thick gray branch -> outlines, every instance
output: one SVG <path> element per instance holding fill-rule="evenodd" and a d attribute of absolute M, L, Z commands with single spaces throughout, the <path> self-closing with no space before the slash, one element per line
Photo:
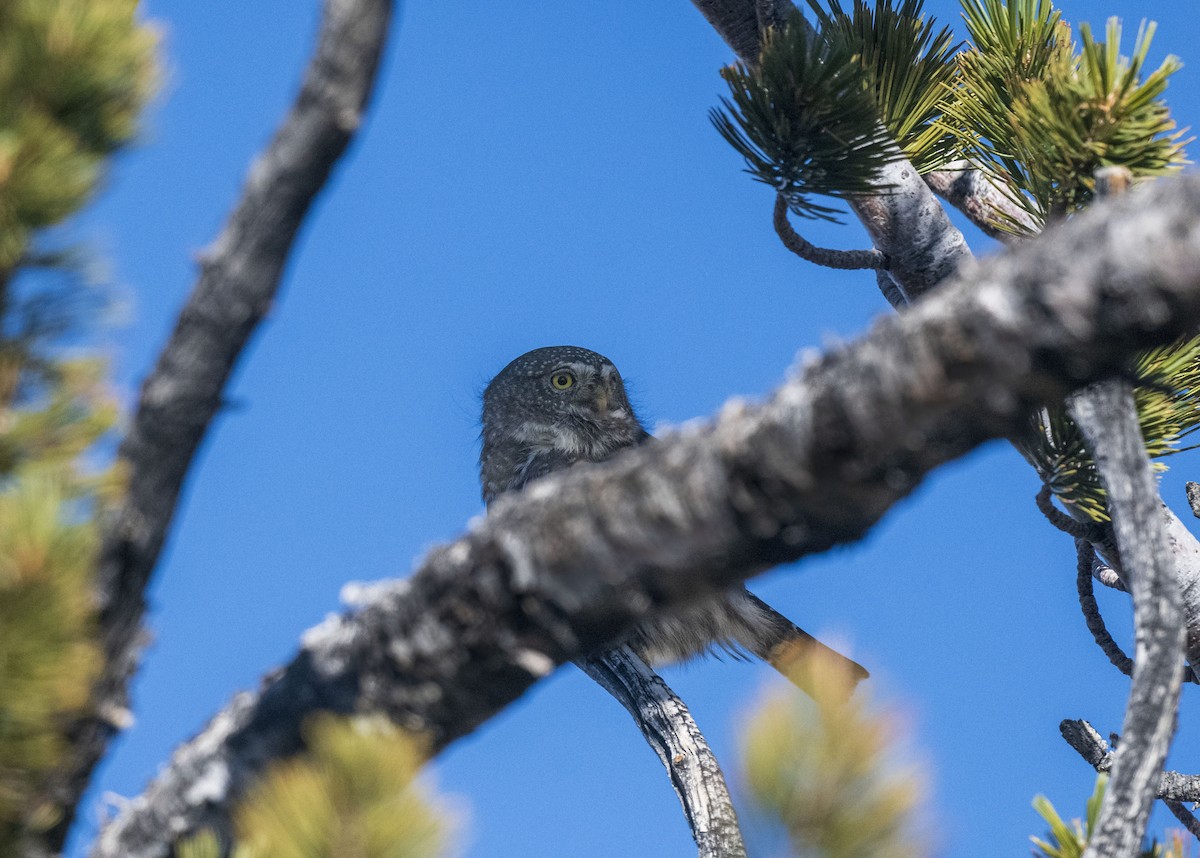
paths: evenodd
<path fill-rule="evenodd" d="M 266 149 L 251 168 L 241 197 L 217 241 L 203 254 L 199 278 L 154 369 L 146 381 L 118 457 L 128 476 L 128 493 L 107 524 L 98 571 L 98 624 L 103 643 L 104 669 L 93 699 L 94 716 L 73 727 L 72 754 L 60 785 L 60 799 L 68 814 L 54 834 L 59 847 L 89 776 L 116 730 L 127 721 L 127 685 L 137 667 L 145 590 L 170 526 L 178 495 L 198 447 L 222 404 L 224 388 L 247 342 L 272 303 L 294 238 L 311 204 L 362 121 L 388 31 L 392 0 L 326 0 L 317 44 L 295 103 Z"/>
<path fill-rule="evenodd" d="M 1098 773 L 1110 773 L 1114 763 L 1114 756 L 1107 743 L 1087 720 L 1068 720 L 1061 722 L 1060 731 L 1064 738 Z M 1165 801 L 1186 802 L 1200 802 L 1200 775 L 1187 775 L 1173 771 L 1164 771 L 1159 774 L 1155 796 Z"/>
<path fill-rule="evenodd" d="M 891 278 L 910 304 L 951 275 L 959 266 L 972 258 L 967 243 L 911 163 L 902 159 L 889 164 L 880 174 L 880 186 L 890 186 L 887 194 L 861 197 L 851 201 L 851 206 L 867 230 L 874 246 L 887 260 Z M 740 59 L 749 64 L 756 64 L 760 46 L 759 11 L 757 0 L 693 0 L 694 4 Z M 775 20 L 795 10 L 790 0 L 773 0 Z M 885 294 L 895 305 L 895 300 L 885 289 Z"/>
<path fill-rule="evenodd" d="M 697 845 L 699 858 L 744 858 L 746 853 L 734 807 L 719 764 L 683 701 L 626 645 L 583 659 L 576 664 L 625 707 L 668 772 Z"/>
<path fill-rule="evenodd" d="M 1143 444 L 1130 384 L 1113 378 L 1090 386 L 1068 398 L 1068 411 L 1081 429 L 1105 487 L 1125 578 L 1131 590 L 1134 605 L 1135 651 L 1131 688 L 1124 721 L 1123 734 L 1097 824 L 1088 843 L 1084 858 L 1114 858 L 1136 854 L 1143 839 L 1160 774 L 1174 732 L 1179 696 L 1185 634 L 1181 601 L 1170 552 L 1162 550 L 1167 541 L 1152 469 Z"/>
<path fill-rule="evenodd" d="M 770 567 L 859 538 L 930 471 L 987 440 L 1022 432 L 1030 408 L 1119 370 L 1132 351 L 1171 340 L 1200 323 L 1200 177 L 1163 182 L 1092 210 L 1009 254 L 976 266 L 904 314 L 883 319 L 863 338 L 811 362 L 762 404 L 729 403 L 716 419 L 618 456 L 602 466 L 579 465 L 502 499 L 461 539 L 432 553 L 409 580 L 385 587 L 363 609 L 330 621 L 307 635 L 297 659 L 267 679 L 259 693 L 241 696 L 198 737 L 180 749 L 158 780 L 105 830 L 93 854 L 98 858 L 163 856 L 170 837 L 227 819 L 228 806 L 268 760 L 300 749 L 300 724 L 315 710 L 384 712 L 401 725 L 428 733 L 435 751 L 477 727 L 562 662 L 600 650 L 658 608 L 689 603 Z"/>

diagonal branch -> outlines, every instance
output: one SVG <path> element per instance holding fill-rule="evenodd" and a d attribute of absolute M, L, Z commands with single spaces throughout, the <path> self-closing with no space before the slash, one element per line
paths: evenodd
<path fill-rule="evenodd" d="M 1080 428 L 1104 484 L 1124 571 L 1134 601 L 1135 657 L 1121 745 L 1117 751 L 1111 779 L 1096 824 L 1085 853 L 1085 858 L 1115 858 L 1135 854 L 1143 839 L 1160 773 L 1174 732 L 1182 674 L 1181 658 L 1185 637 L 1181 599 L 1170 552 L 1160 550 L 1167 542 L 1152 468 L 1143 443 L 1130 384 L 1123 379 L 1110 379 L 1081 390 L 1068 399 L 1068 411 Z"/>
<path fill-rule="evenodd" d="M 1114 763 L 1114 755 L 1106 742 L 1088 721 L 1068 719 L 1060 722 L 1060 732 L 1069 745 L 1079 753 L 1081 757 L 1099 773 L 1110 773 Z M 1200 775 L 1188 775 L 1173 771 L 1162 771 L 1154 793 L 1156 797 L 1168 802 L 1200 802 Z"/>
<path fill-rule="evenodd" d="M 199 278 L 154 369 L 146 381 L 118 456 L 128 481 L 127 494 L 107 524 L 97 575 L 98 623 L 105 663 L 92 702 L 93 715 L 73 726 L 71 754 L 56 796 L 67 813 L 53 834 L 51 848 L 58 849 L 94 767 L 117 730 L 129 721 L 127 685 L 138 665 L 145 591 L 171 524 L 179 493 L 198 447 L 222 404 L 224 388 L 247 342 L 272 304 L 294 239 L 311 204 L 362 121 L 389 28 L 393 0 L 326 0 L 317 44 L 296 100 L 274 137 L 249 172 L 242 195 L 221 234 L 202 257 Z"/>
<path fill-rule="evenodd" d="M 732 801 L 719 764 L 683 701 L 627 645 L 577 661 L 578 666 L 626 708 L 670 775 L 698 848 L 698 858 L 745 858 L 746 853 Z"/>
<path fill-rule="evenodd" d="M 990 237 L 1007 243 L 1017 239 L 1010 229 L 1005 229 L 1003 224 L 1007 223 L 1022 229 L 1029 234 L 1036 234 L 1039 228 L 1027 211 L 1019 206 L 994 182 L 983 171 L 973 168 L 968 161 L 958 161 L 923 176 L 924 181 L 933 192 L 967 216 L 975 226 Z"/>
<path fill-rule="evenodd" d="M 402 726 L 427 733 L 435 751 L 476 728 L 563 662 L 606 647 L 655 610 L 689 603 L 772 566 L 858 539 L 932 470 L 988 440 L 1022 432 L 1030 408 L 1117 371 L 1133 351 L 1172 340 L 1200 323 L 1200 176 L 1155 185 L 1089 211 L 1009 254 L 984 262 L 907 313 L 880 320 L 867 336 L 810 363 L 761 405 L 729 404 L 715 420 L 621 454 L 602 466 L 580 465 L 500 500 L 464 537 L 432 553 L 409 580 L 384 586 L 362 610 L 330 620 L 305 636 L 303 649 L 290 664 L 269 676 L 258 693 L 241 695 L 176 755 L 160 776 L 100 837 L 93 858 L 165 856 L 170 840 L 204 825 L 226 826 L 230 807 L 268 760 L 300 750 L 302 721 L 316 710 L 383 712 Z"/>

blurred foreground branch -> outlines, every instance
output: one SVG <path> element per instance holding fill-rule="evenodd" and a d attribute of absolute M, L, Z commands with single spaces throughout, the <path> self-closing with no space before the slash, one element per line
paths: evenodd
<path fill-rule="evenodd" d="M 1120 370 L 1133 351 L 1171 340 L 1200 323 L 1200 177 L 1157 184 L 1089 211 L 1015 250 L 973 267 L 901 316 L 882 319 L 864 338 L 812 361 L 761 405 L 730 402 L 713 421 L 630 451 L 601 466 L 578 466 L 501 500 L 463 538 L 432 553 L 409 580 L 382 586 L 363 609 L 328 621 L 307 634 L 297 658 L 268 677 L 258 692 L 239 695 L 200 735 L 179 749 L 160 777 L 102 833 L 93 856 L 166 856 L 173 838 L 207 825 L 227 829 L 229 808 L 267 761 L 302 749 L 301 724 L 316 711 L 385 713 L 398 725 L 427 734 L 434 752 L 478 726 L 563 662 L 609 645 L 651 612 L 694 600 L 776 565 L 859 538 L 933 469 L 991 439 L 1023 432 L 1030 408 Z"/>

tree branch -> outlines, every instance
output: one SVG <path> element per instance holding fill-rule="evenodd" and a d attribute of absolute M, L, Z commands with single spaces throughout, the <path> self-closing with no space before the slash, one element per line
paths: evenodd
<path fill-rule="evenodd" d="M 1158 779 L 1174 732 L 1182 672 L 1181 656 L 1185 637 L 1181 599 L 1170 554 L 1160 549 L 1167 541 L 1151 464 L 1143 443 L 1131 386 L 1123 379 L 1110 379 L 1081 390 L 1067 399 L 1068 411 L 1080 428 L 1104 484 L 1122 562 L 1122 569 L 1133 598 L 1136 645 L 1131 687 L 1123 727 L 1123 739 L 1115 757 L 1111 781 L 1083 858 L 1114 858 L 1136 854 L 1144 836 Z"/>
<path fill-rule="evenodd" d="M 933 192 L 967 216 L 973 224 L 990 237 L 1008 243 L 1018 238 L 1011 230 L 1000 225 L 1008 222 L 1030 234 L 1035 234 L 1039 228 L 1026 210 L 1017 205 L 985 174 L 966 161 L 958 161 L 923 176 L 925 183 Z"/>
<path fill-rule="evenodd" d="M 777 234 L 786 248 L 801 258 L 819 265 L 833 269 L 846 270 L 885 270 L 888 266 L 887 258 L 876 249 L 849 251 L 818 247 L 813 245 L 797 233 L 791 225 L 788 215 L 789 208 L 784 195 L 778 194 L 774 205 L 773 224 Z"/>
<path fill-rule="evenodd" d="M 1079 753 L 1083 759 L 1099 773 L 1109 773 L 1113 767 L 1114 757 L 1107 743 L 1087 720 L 1067 720 L 1061 721 L 1060 731 L 1067 743 Z M 1173 771 L 1164 771 L 1160 773 L 1155 797 L 1168 802 L 1200 802 L 1200 775 L 1187 775 Z"/>
<path fill-rule="evenodd" d="M 1081 538 L 1076 538 L 1077 561 L 1077 591 L 1087 627 L 1092 634 L 1094 639 L 1110 661 L 1119 671 L 1128 676 L 1132 674 L 1133 662 L 1116 643 L 1107 630 L 1095 599 L 1092 586 L 1094 564 L 1096 560 L 1096 555 L 1091 543 Z"/>
<path fill-rule="evenodd" d="M 697 845 L 699 858 L 744 858 L 746 853 L 734 807 L 719 764 L 683 701 L 626 645 L 597 655 L 579 659 L 578 666 L 625 707 L 668 772 Z"/>
<path fill-rule="evenodd" d="M 1196 838 L 1200 838 L 1200 821 L 1186 808 L 1182 802 L 1164 799 L 1164 803 L 1180 823 L 1183 824 L 1190 834 Z"/>
<path fill-rule="evenodd" d="M 1022 432 L 1031 407 L 1117 371 L 1131 352 L 1171 340 L 1200 324 L 1200 176 L 1157 184 L 1091 210 L 1007 255 L 981 263 L 905 314 L 880 320 L 868 335 L 809 364 L 761 405 L 730 403 L 715 420 L 624 453 L 601 466 L 579 465 L 498 500 L 466 536 L 432 553 L 409 580 L 384 586 L 367 606 L 309 632 L 295 661 L 268 677 L 259 693 L 241 695 L 197 737 L 180 749 L 162 775 L 105 830 L 93 853 L 96 858 L 163 856 L 170 840 L 203 825 L 224 826 L 231 804 L 267 761 L 301 749 L 300 723 L 314 711 L 376 711 L 428 736 L 435 751 L 477 727 L 562 662 L 609 645 L 654 611 L 700 599 L 767 568 L 858 539 L 931 470 L 987 440 Z"/>
<path fill-rule="evenodd" d="M 138 665 L 145 591 L 170 526 L 179 493 L 195 453 L 223 402 L 223 390 L 247 342 L 272 303 L 294 239 L 311 204 L 362 121 L 389 28 L 393 0 L 326 0 L 317 44 L 296 101 L 270 143 L 251 168 L 242 195 L 220 236 L 202 256 L 199 278 L 154 369 L 146 381 L 118 458 L 127 476 L 127 494 L 106 525 L 97 576 L 98 626 L 105 662 L 92 701 L 92 714 L 71 729 L 72 752 L 55 795 L 66 814 L 51 836 L 51 850 L 60 848 L 80 797 L 114 733 L 129 722 L 127 685 Z"/>

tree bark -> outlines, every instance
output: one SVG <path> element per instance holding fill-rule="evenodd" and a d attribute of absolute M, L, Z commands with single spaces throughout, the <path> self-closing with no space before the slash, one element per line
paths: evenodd
<path fill-rule="evenodd" d="M 1167 543 L 1153 471 L 1143 444 L 1131 387 L 1127 381 L 1110 379 L 1088 387 L 1068 399 L 1068 411 L 1080 427 L 1105 487 L 1125 577 L 1133 598 L 1136 645 L 1131 688 L 1124 721 L 1123 734 L 1100 813 L 1083 858 L 1115 858 L 1137 854 L 1143 839 L 1157 785 L 1174 730 L 1182 677 L 1184 632 L 1181 600 L 1171 553 L 1161 549 Z"/>
<path fill-rule="evenodd" d="M 683 701 L 626 645 L 577 661 L 578 666 L 625 707 L 668 772 L 697 845 L 699 858 L 745 858 L 746 852 L 732 800 L 719 764 Z"/>
<path fill-rule="evenodd" d="M 924 175 L 924 180 L 933 192 L 967 216 L 975 226 L 990 237 L 1010 243 L 1015 237 L 1011 229 L 1004 228 L 1007 223 L 1030 234 L 1035 234 L 1039 229 L 1027 211 L 1021 208 L 981 171 L 973 168 L 968 161 L 959 161 Z"/>
<path fill-rule="evenodd" d="M 267 761 L 301 749 L 300 724 L 314 710 L 383 712 L 404 727 L 427 734 L 435 751 L 477 727 L 562 662 L 604 648 L 653 611 L 699 599 L 765 569 L 859 538 L 931 470 L 988 440 L 1020 432 L 1030 408 L 1119 371 L 1133 351 L 1170 341 L 1200 323 L 1200 177 L 1162 182 L 1091 210 L 1007 254 L 974 266 L 905 314 L 879 321 L 867 336 L 810 363 L 762 404 L 729 403 L 712 423 L 685 430 L 596 466 L 580 465 L 500 500 L 467 535 L 429 555 L 411 579 L 382 588 L 363 610 L 328 621 L 308 634 L 295 661 L 268 677 L 259 693 L 241 695 L 197 737 L 180 749 L 158 780 L 102 833 L 93 856 L 165 856 L 171 840 L 204 825 L 225 826 L 230 806 Z"/>
<path fill-rule="evenodd" d="M 117 457 L 129 485 L 125 496 L 106 524 L 97 576 L 98 628 L 105 662 L 86 717 L 70 729 L 71 755 L 55 783 L 54 798 L 65 814 L 44 845 L 49 853 L 60 849 L 92 772 L 118 730 L 130 723 L 127 685 L 137 669 L 143 638 L 144 593 L 171 525 L 179 493 L 198 448 L 222 404 L 224 388 L 249 339 L 274 300 L 291 246 L 310 206 L 362 122 L 389 28 L 393 0 L 325 0 L 320 32 L 297 99 L 268 146 L 250 169 L 241 197 L 220 236 L 201 257 L 199 278 L 155 367 L 142 386 L 140 399 Z"/>
<path fill-rule="evenodd" d="M 1109 773 L 1113 769 L 1114 756 L 1107 743 L 1087 720 L 1067 720 L 1061 721 L 1060 731 L 1066 741 L 1099 773 Z M 1193 803 L 1200 802 L 1200 775 L 1188 775 L 1173 771 L 1162 771 L 1159 776 L 1155 793 L 1155 797 L 1168 801 Z"/>

